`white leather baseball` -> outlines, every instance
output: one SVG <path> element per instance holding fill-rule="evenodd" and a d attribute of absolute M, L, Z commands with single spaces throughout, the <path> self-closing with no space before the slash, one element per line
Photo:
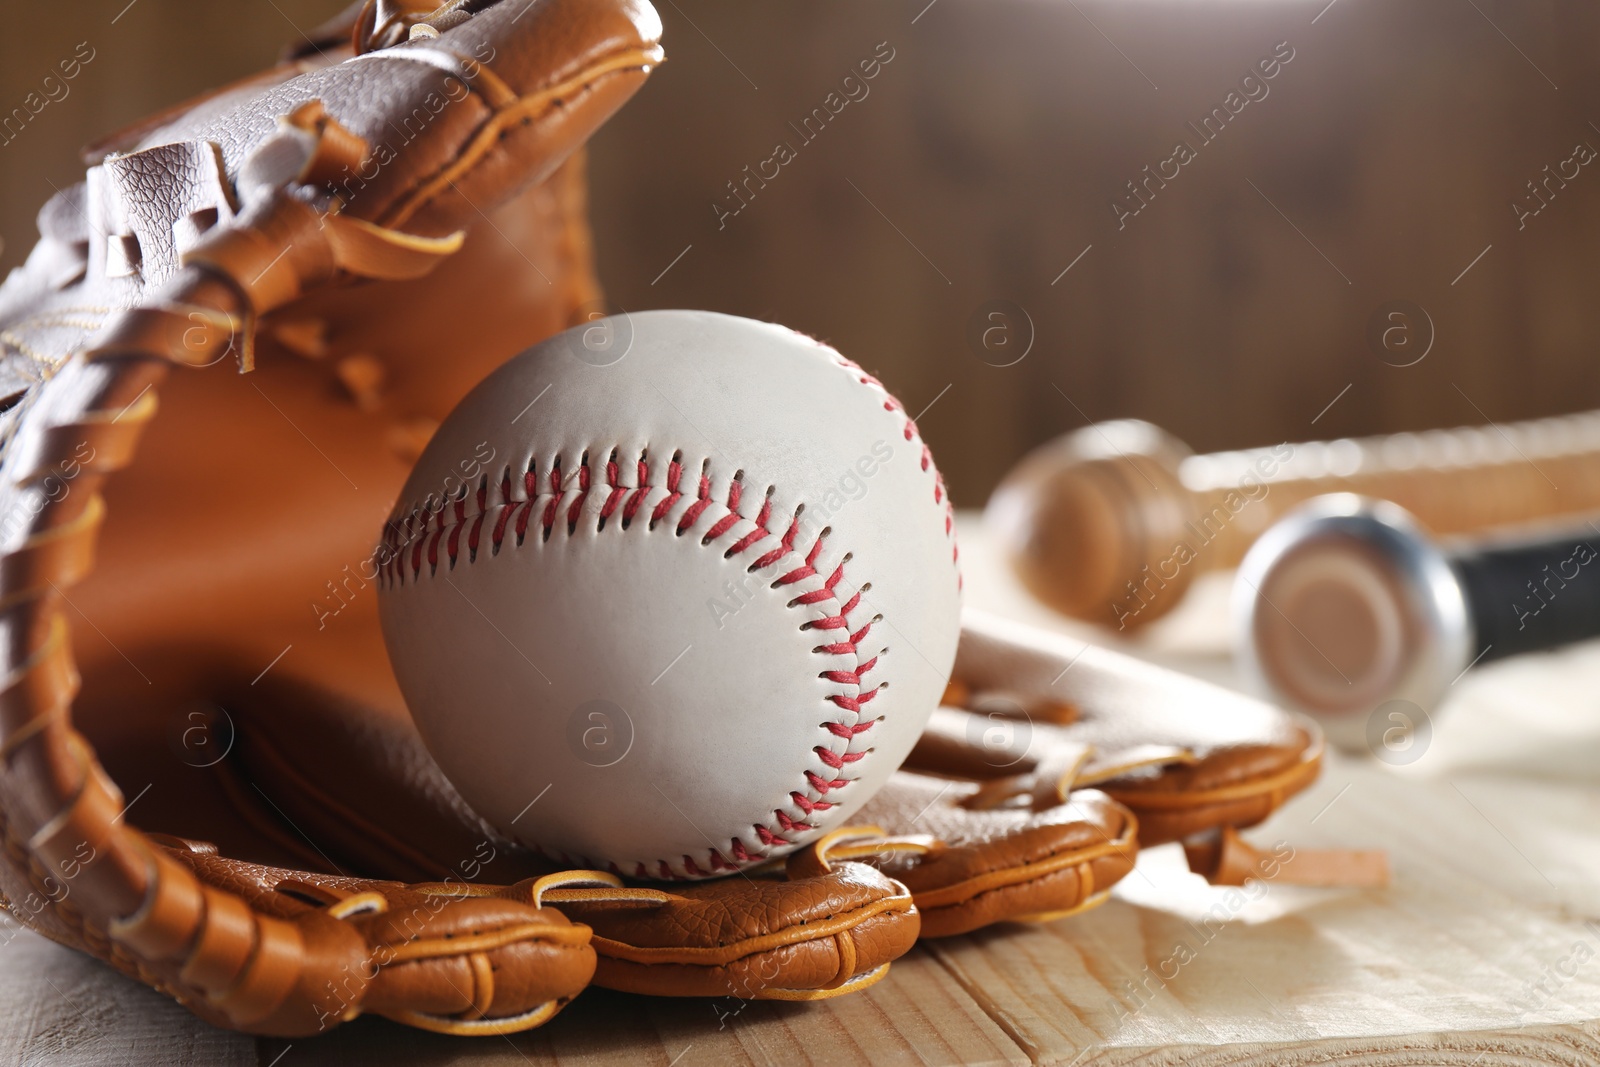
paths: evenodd
<path fill-rule="evenodd" d="M 651 878 L 711 876 L 783 854 L 846 822 L 907 756 L 943 692 L 956 648 L 960 592 L 950 506 L 937 471 L 907 412 L 871 376 L 827 346 L 783 327 L 708 312 L 656 311 L 596 321 L 535 346 L 485 379 L 444 422 L 417 464 L 385 533 L 380 598 L 382 626 L 398 681 L 429 749 L 468 802 L 503 833 L 562 862 Z"/>

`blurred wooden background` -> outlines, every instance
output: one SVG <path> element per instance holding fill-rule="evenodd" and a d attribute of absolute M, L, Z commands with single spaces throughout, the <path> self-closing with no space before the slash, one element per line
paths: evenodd
<path fill-rule="evenodd" d="M 1086 421 L 1136 415 L 1159 423 L 1199 449 L 1519 418 L 1600 406 L 1600 302 L 1593 295 L 1600 217 L 1600 167 L 1569 162 L 1579 142 L 1600 150 L 1600 8 L 1573 2 L 1318 0 L 1108 3 L 1103 0 L 824 0 L 757 5 L 729 0 L 659 0 L 669 61 L 594 143 L 591 173 L 602 276 L 616 307 L 699 306 L 778 320 L 825 338 L 880 374 L 920 418 L 960 505 L 976 505 L 1025 448 Z M 90 0 L 72 5 L 14 5 L 0 47 L 0 109 L 14 107 L 85 40 L 96 58 L 0 152 L 0 265 L 16 265 L 33 241 L 33 213 L 55 185 L 77 180 L 76 146 L 117 124 L 256 67 L 339 7 L 336 0 L 235 0 L 224 6 L 166 0 Z M 1191 130 L 1283 41 L 1294 55 L 1210 144 Z M 1110 204 L 1185 140 L 1197 153 L 1121 230 Z M 770 159 L 780 141 L 795 151 L 737 215 L 720 220 L 714 203 L 736 206 L 727 187 Z M 1367 340 L 1375 312 L 1408 300 L 1411 350 L 1385 351 Z M 1520 230 L 1513 206 L 1548 167 L 1573 175 Z M 808 143 L 793 128 L 833 93 L 857 95 Z M 894 55 L 864 87 L 842 81 L 883 42 Z M 1008 327 L 1012 348 L 988 351 L 972 339 L 986 326 Z M 1010 304 L 1009 319 L 973 323 L 997 300 Z M 1035 338 L 1025 359 L 1006 367 L 1029 329 Z M 1429 338 L 1422 362 L 1398 367 Z"/>

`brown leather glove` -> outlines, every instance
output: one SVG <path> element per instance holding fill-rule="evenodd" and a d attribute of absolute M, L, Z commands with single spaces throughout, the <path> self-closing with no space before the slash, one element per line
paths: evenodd
<path fill-rule="evenodd" d="M 821 857 L 856 858 L 869 863 L 909 887 L 922 917 L 922 937 L 941 937 L 969 932 L 999 921 L 1047 921 L 1086 911 L 1107 900 L 1112 887 L 1132 870 L 1138 849 L 1136 820 L 1128 809 L 1097 790 L 1083 789 L 1038 799 L 995 784 L 900 771 L 864 808 L 857 818 L 883 834 L 868 833 L 823 851 Z"/>
<path fill-rule="evenodd" d="M 443 4 L 371 0 L 321 31 L 304 57 L 125 132 L 93 153 L 87 181 L 55 196 L 40 213 L 41 242 L 0 290 L 0 392 L 5 410 L 0 464 L 0 759 L 0 894 L 10 915 L 41 933 L 100 957 L 221 1025 L 278 1035 L 312 1034 L 366 1010 L 449 1032 L 503 1031 L 538 1024 L 584 987 L 596 963 L 591 931 L 547 906 L 549 882 L 484 893 L 464 879 L 413 887 L 250 866 L 139 832 L 133 825 L 224 841 L 237 818 L 204 766 L 223 745 L 202 704 L 227 684 L 246 685 L 277 661 L 359 685 L 392 686 L 377 638 L 364 564 L 383 516 L 430 427 L 497 362 L 573 320 L 594 297 L 576 164 L 561 165 L 661 60 L 658 20 L 644 0 L 456 0 Z M 251 858 L 304 866 L 269 847 Z"/>

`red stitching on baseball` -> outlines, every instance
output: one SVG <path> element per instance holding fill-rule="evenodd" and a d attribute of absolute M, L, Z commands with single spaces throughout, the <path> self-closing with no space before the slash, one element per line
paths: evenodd
<path fill-rule="evenodd" d="M 436 573 L 441 539 L 450 569 L 458 562 L 462 527 L 467 527 L 468 562 L 476 559 L 486 518 L 497 511 L 490 533 L 491 553 L 498 554 L 510 530 L 521 547 L 539 495 L 534 460 L 521 481 L 526 500 L 514 501 L 509 467 L 500 482 L 502 504 L 489 507 L 486 478 L 475 492 L 476 514 L 468 517 L 465 491 L 432 512 L 410 512 L 403 521 L 387 523 L 383 539 L 389 551 L 379 574 L 393 586 L 420 579 L 425 553 L 430 575 Z M 876 655 L 851 670 L 830 669 L 818 676 L 857 690 L 857 695 L 831 694 L 823 699 L 859 719 L 853 724 L 831 720 L 820 725 L 848 746 L 842 754 L 818 744 L 812 750 L 824 765 L 837 773 L 873 751 L 872 747 L 853 753 L 847 748 L 883 718 L 859 721 L 863 710 L 888 683 L 865 689 L 864 677 L 879 663 Z M 849 620 L 871 583 L 864 584 L 843 604 L 835 591 L 852 556 L 848 552 L 818 588 L 795 596 L 787 607 L 812 607 L 832 599 L 835 611 L 802 624 L 804 630 L 815 629 L 844 637 L 813 647 L 813 654 L 860 656 L 860 648 L 881 616 L 876 616 L 851 633 Z M 598 512 L 598 530 L 620 511 L 623 530 L 629 528 L 653 488 L 646 455 L 637 460 L 637 487 L 620 485 L 620 468 L 614 450 L 603 466 L 606 496 Z M 803 773 L 812 796 L 793 790 L 788 797 L 805 816 L 837 807 L 824 797 L 852 783 L 855 779 L 823 776 L 807 769 Z M 952 544 L 952 561 L 960 588 L 959 549 L 954 537 L 953 506 L 926 443 L 920 444 L 919 469 L 934 474 L 933 499 L 945 512 L 944 532 Z M 711 525 L 699 542 L 708 546 L 746 518 L 739 510 L 743 493 L 741 469 L 730 482 L 724 515 Z M 698 475 L 694 498 L 675 526 L 676 535 L 694 528 L 713 504 L 708 459 Z M 648 528 L 653 529 L 683 498 L 681 453 L 675 453 L 667 466 L 666 494 L 649 513 Z M 549 469 L 547 499 L 538 520 L 542 540 L 549 541 L 565 492 L 558 455 Z M 753 524 L 754 528 L 723 554 L 729 560 L 775 534 L 772 524 L 772 491 L 769 487 Z M 765 569 L 794 553 L 804 505 L 799 506 L 775 546 L 748 566 L 749 573 Z M 832 528 L 822 529 L 800 563 L 770 582 L 774 590 L 817 576 L 816 561 Z M 591 488 L 591 466 L 585 453 L 576 474 L 577 490 L 565 513 L 568 535 L 575 533 Z M 713 847 L 706 861 L 712 873 L 761 860 L 748 852 L 740 838 L 732 838 L 727 851 L 732 863 Z M 830 349 L 829 354 L 861 383 L 884 393 L 883 410 L 904 415 L 904 409 L 874 376 Z M 817 826 L 774 808 L 774 820 L 785 833 L 805 834 Z M 752 825 L 757 839 L 769 847 L 793 843 L 762 824 Z M 905 415 L 902 437 L 909 443 L 921 438 L 913 419 Z M 686 854 L 681 865 L 689 876 L 709 873 Z M 665 859 L 653 862 L 661 879 L 679 878 Z M 651 878 L 649 866 L 641 861 L 635 865 L 635 878 Z"/>
<path fill-rule="evenodd" d="M 934 487 L 933 491 L 935 504 L 943 506 L 945 513 L 945 533 L 952 541 L 952 564 L 959 566 L 959 546 L 954 535 L 953 504 L 950 500 L 941 474 L 933 463 L 930 449 L 924 440 L 921 447 L 920 468 L 924 473 L 931 469 L 934 475 Z M 897 398 L 890 394 L 877 378 L 846 357 L 835 353 L 835 358 L 844 366 L 855 372 L 861 383 L 880 390 L 886 395 L 883 404 L 884 411 L 904 413 L 903 408 Z M 912 418 L 906 415 L 903 433 L 905 441 L 910 442 L 921 435 Z M 962 584 L 962 579 L 958 569 L 958 589 Z"/>

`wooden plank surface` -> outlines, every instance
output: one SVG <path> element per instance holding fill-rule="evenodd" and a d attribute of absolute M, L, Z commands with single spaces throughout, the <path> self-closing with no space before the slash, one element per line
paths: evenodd
<path fill-rule="evenodd" d="M 1563 842 L 1588 833 L 1577 818 L 1552 820 L 1572 799 L 1567 789 L 1476 778 L 1435 785 L 1406 781 L 1340 760 L 1314 792 L 1250 837 L 1259 845 L 1382 845 L 1390 850 L 1396 881 L 1387 891 L 1314 890 L 1268 883 L 1236 891 L 1210 887 L 1187 873 L 1174 849 L 1152 850 L 1100 912 L 1037 930 L 1009 928 L 934 945 L 932 951 L 995 1018 L 1011 1019 L 1010 1034 L 1041 1063 L 1119 1062 L 1179 1045 L 1190 1052 L 1153 1062 L 1183 1062 L 1197 1048 L 1215 1049 L 1219 1062 L 1278 1062 L 1300 1047 L 1431 1048 L 1444 1038 L 1476 1055 L 1498 1043 L 1505 1055 L 1487 1054 L 1482 1063 L 1518 1062 L 1509 1055 L 1560 1034 L 1600 1063 L 1594 1025 L 1600 1001 L 1600 926 L 1592 917 L 1592 845 L 1581 855 L 1562 856 Z"/>
<path fill-rule="evenodd" d="M 5 920 L 0 920 L 0 1063 L 68 1067 L 111 1064 L 211 1067 L 245 1067 L 259 1063 L 254 1039 L 213 1028 L 157 992 L 126 979 L 99 962 L 50 942 Z"/>
<path fill-rule="evenodd" d="M 1027 1064 L 1028 1058 L 929 953 L 919 949 L 895 964 L 890 979 L 861 994 L 809 1005 L 724 999 L 668 1000 L 590 989 L 543 1029 L 512 1037 L 466 1040 L 419 1033 L 379 1020 L 362 1019 L 314 1041 L 294 1042 L 283 1062 L 296 1065 L 467 1063 L 484 1066 L 539 1064 L 651 1064 L 678 1067 L 733 1063 L 841 1065 L 911 1063 Z M 263 1064 L 291 1043 L 263 1041 Z"/>
<path fill-rule="evenodd" d="M 590 989 L 546 1028 L 513 1038 L 449 1039 L 366 1018 L 315 1040 L 259 1041 L 210 1029 L 165 999 L 31 933 L 0 927 L 0 1062 L 36 1064 L 527 1064 L 901 1064 L 1313 1064 L 1600 1064 L 1600 789 L 1600 645 L 1486 667 L 1464 679 L 1436 720 L 1427 752 L 1404 768 L 1334 753 L 1320 782 L 1247 837 L 1258 846 L 1385 848 L 1391 857 L 1395 883 L 1384 891 L 1320 890 L 1268 883 L 1237 890 L 1212 887 L 1187 872 L 1176 846 L 1147 850 L 1106 906 L 1044 926 L 1008 926 L 923 945 L 895 964 L 886 980 L 863 994 L 810 1005 L 643 998 Z M 1228 681 L 1222 579 L 1206 581 L 1191 602 L 1131 652 Z M 962 518 L 970 602 L 1048 622 L 1018 596 L 967 515 Z"/>

